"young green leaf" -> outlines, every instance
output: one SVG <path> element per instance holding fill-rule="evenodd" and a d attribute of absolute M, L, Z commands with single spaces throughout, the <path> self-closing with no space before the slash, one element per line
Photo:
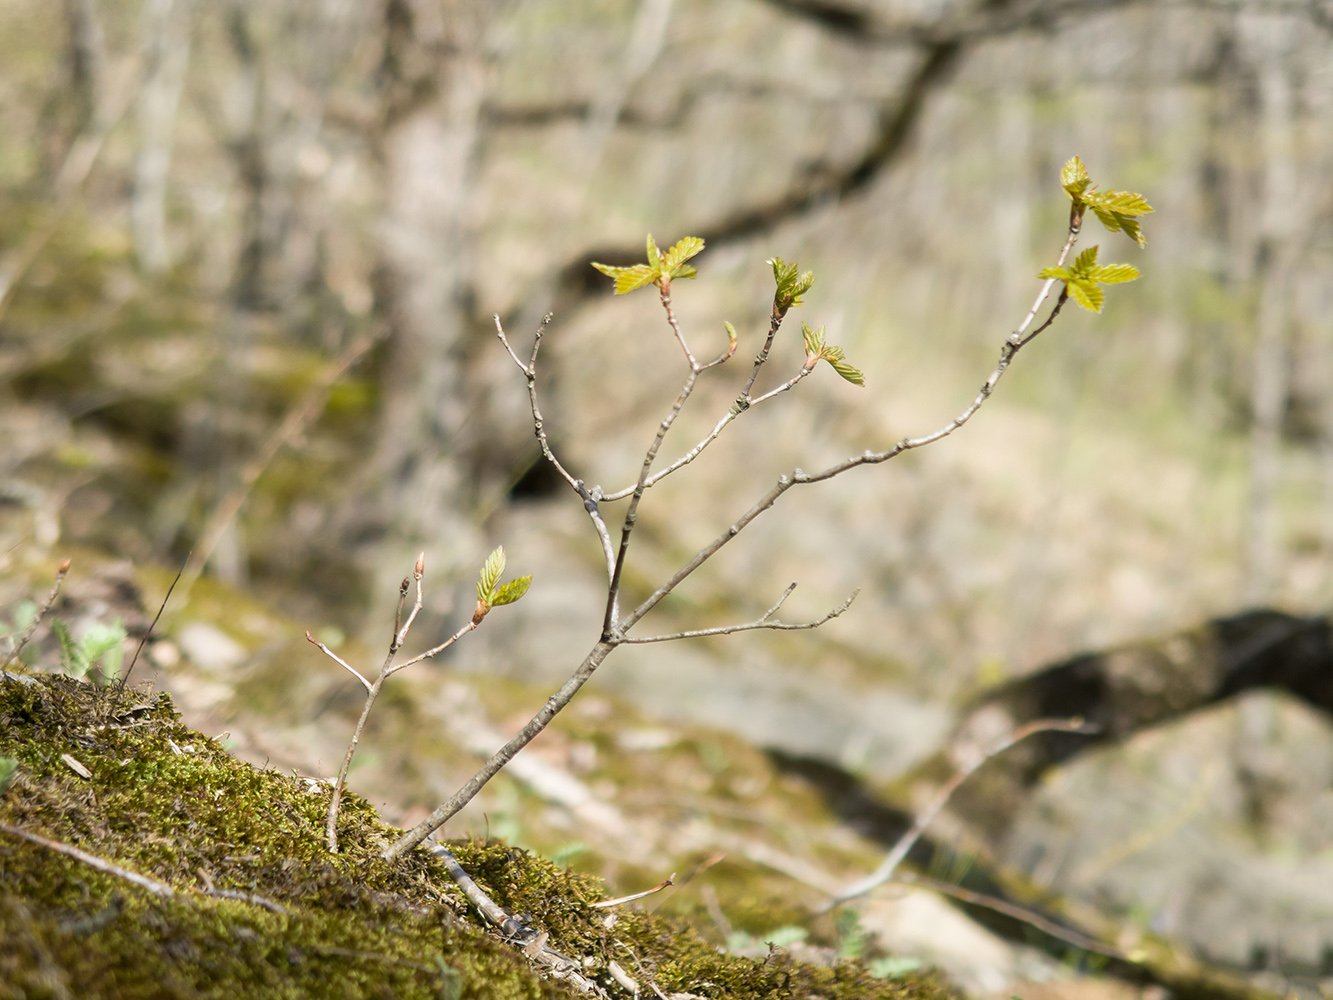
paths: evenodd
<path fill-rule="evenodd" d="M 821 357 L 824 349 L 825 339 L 825 329 L 822 325 L 817 329 L 811 329 L 803 320 L 802 325 L 802 331 L 807 357 Z"/>
<path fill-rule="evenodd" d="M 1047 267 L 1037 277 L 1064 281 L 1070 298 L 1084 308 L 1099 314 L 1104 304 L 1104 292 L 1100 285 L 1123 283 L 1140 277 L 1138 270 L 1131 265 L 1125 264 L 1101 265 L 1097 263 L 1099 246 L 1092 246 L 1079 254 L 1071 267 Z"/>
<path fill-rule="evenodd" d="M 1122 283 L 1134 280 L 1141 276 L 1137 268 L 1128 264 L 1116 264 L 1097 267 L 1094 279 L 1103 284 L 1111 284 Z"/>
<path fill-rule="evenodd" d="M 506 564 L 506 557 L 502 546 L 498 546 L 487 558 L 481 570 L 477 586 L 478 600 L 483 603 L 490 604 L 492 595 Z"/>
<path fill-rule="evenodd" d="M 532 579 L 531 574 L 508 581 L 493 592 L 488 603 L 493 607 L 514 603 L 524 596 L 528 590 Z"/>
<path fill-rule="evenodd" d="M 127 636 L 119 618 L 108 624 L 96 622 L 88 626 L 79 642 L 79 646 L 82 656 L 89 667 L 100 663 L 100 677 L 105 683 L 118 677 L 123 657 L 123 643 Z"/>
<path fill-rule="evenodd" d="M 1076 276 L 1088 274 L 1089 270 L 1096 266 L 1097 259 L 1099 252 L 1099 246 L 1095 245 L 1084 250 L 1077 256 L 1071 269 L 1072 274 Z"/>
<path fill-rule="evenodd" d="M 823 360 L 827 361 L 837 374 L 847 381 L 861 387 L 865 386 L 864 374 L 858 369 L 846 362 L 843 348 L 835 346 L 825 346 L 820 356 Z"/>
<path fill-rule="evenodd" d="M 1066 283 L 1066 287 L 1070 297 L 1083 308 L 1099 314 L 1104 303 L 1104 292 L 1098 285 L 1084 278 L 1076 277 Z"/>
<path fill-rule="evenodd" d="M 89 664 L 80 647 L 67 626 L 63 621 L 56 619 L 51 622 L 51 630 L 56 637 L 59 647 L 62 671 L 69 677 L 80 679 L 86 674 Z"/>
<path fill-rule="evenodd" d="M 734 352 L 738 342 L 738 338 L 737 333 L 733 325 L 729 322 L 724 321 L 724 327 L 727 333 L 729 341 L 729 351 Z"/>
<path fill-rule="evenodd" d="M 697 237 L 685 237 L 680 240 L 664 255 L 657 246 L 652 235 L 648 234 L 646 241 L 646 252 L 648 263 L 628 266 L 615 266 L 592 261 L 592 267 L 615 280 L 615 295 L 625 294 L 650 284 L 657 284 L 677 278 L 694 278 L 697 273 L 696 267 L 685 262 L 703 250 L 705 241 Z"/>
<path fill-rule="evenodd" d="M 786 262 L 776 257 L 766 262 L 772 266 L 776 285 L 774 301 L 777 308 L 784 313 L 792 307 L 801 305 L 803 296 L 814 284 L 814 275 L 811 270 L 800 274 L 798 264 Z"/>
<path fill-rule="evenodd" d="M 1091 182 L 1083 163 L 1079 156 L 1074 156 L 1063 165 L 1061 172 L 1061 185 L 1073 201 L 1080 201 Z"/>
<path fill-rule="evenodd" d="M 697 273 L 694 267 L 684 264 L 703 250 L 705 245 L 704 240 L 697 237 L 684 237 L 671 247 L 665 256 L 663 266 L 666 273 L 670 278 L 683 277 L 694 277 Z"/>
<path fill-rule="evenodd" d="M 612 278 L 615 282 L 614 294 L 618 295 L 625 294 L 652 283 L 660 276 L 653 268 L 643 264 L 621 267 L 592 262 L 592 266 L 602 273 Z"/>

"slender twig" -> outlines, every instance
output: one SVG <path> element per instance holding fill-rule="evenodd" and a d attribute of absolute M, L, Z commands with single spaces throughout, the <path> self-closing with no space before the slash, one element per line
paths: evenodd
<path fill-rule="evenodd" d="M 262 896 L 237 890 L 223 889 L 211 887 L 202 890 L 204 894 L 213 897 L 240 901 L 256 905 L 282 915 L 291 915 L 291 910 L 277 902 Z"/>
<path fill-rule="evenodd" d="M 840 605 L 819 618 L 808 622 L 786 623 L 770 619 L 796 587 L 794 582 L 787 589 L 778 602 L 763 615 L 754 621 L 747 623 L 644 637 L 623 637 L 623 644 L 646 644 L 688 638 L 727 635 L 757 629 L 784 630 L 808 630 L 817 628 L 831 620 L 840 616 L 848 610 L 860 591 L 854 592 Z"/>
<path fill-rule="evenodd" d="M 526 365 L 522 362 L 510 344 L 498 314 L 493 317 L 497 335 L 508 354 L 524 375 L 526 381 L 534 430 L 544 458 L 550 463 L 557 473 L 582 499 L 600 540 L 607 565 L 608 582 L 614 577 L 615 557 L 609 531 L 598 506 L 599 497 L 594 497 L 585 487 L 583 481 L 575 478 L 563 465 L 555 455 L 545 431 L 544 419 L 539 407 L 536 387 L 537 361 L 543 336 L 553 315 L 548 313 L 543 319 L 535 334 L 531 357 Z"/>
<path fill-rule="evenodd" d="M 661 283 L 659 297 L 668 321 L 690 360 L 690 371 L 680 392 L 668 413 L 659 424 L 657 432 L 644 457 L 643 463 L 623 520 L 620 543 L 608 592 L 602 634 L 604 641 L 619 637 L 623 632 L 619 622 L 619 592 L 631 538 L 637 521 L 638 507 L 647 489 L 647 482 L 661 445 L 694 390 L 700 371 L 699 366 L 688 349 L 671 306 L 669 280 Z"/>
<path fill-rule="evenodd" d="M 592 908 L 607 908 L 620 905 L 653 895 L 675 884 L 676 872 L 653 888 L 637 893 L 598 902 L 590 904 Z"/>
<path fill-rule="evenodd" d="M 429 650 L 401 663 L 393 663 L 423 605 L 424 552 L 415 562 L 413 575 L 416 591 L 414 603 L 406 621 L 402 621 L 402 610 L 412 581 L 406 578 L 401 582 L 394 629 L 387 654 L 373 683 L 306 631 L 306 639 L 356 677 L 366 689 L 366 699 L 350 740 L 338 775 L 334 783 L 326 820 L 326 839 L 330 852 L 338 853 L 337 823 L 341 800 L 353 759 L 370 713 L 386 680 L 398 671 L 439 654 L 480 624 L 488 609 L 479 605 L 469 622 L 443 642 Z"/>
<path fill-rule="evenodd" d="M 955 898 L 967 903 L 983 907 L 1010 916 L 1043 932 L 1073 945 L 1078 948 L 1125 961 L 1130 960 L 1123 952 L 1077 931 L 1059 924 L 1036 911 L 1000 898 L 966 889 L 953 883 L 945 882 L 912 872 L 899 872 L 893 877 L 892 882 L 920 886 Z"/>
<path fill-rule="evenodd" d="M 373 683 L 366 679 L 363 675 L 335 653 L 325 644 L 317 639 L 307 630 L 305 634 L 307 641 L 313 644 L 350 673 L 369 691 Z"/>
<path fill-rule="evenodd" d="M 716 439 L 730 423 L 753 406 L 788 390 L 809 374 L 812 369 L 804 368 L 794 377 L 781 385 L 757 398 L 751 398 L 750 393 L 761 369 L 768 359 L 773 341 L 785 314 L 775 308 L 770 318 L 770 326 L 765 343 L 756 358 L 745 385 L 727 413 L 719 419 L 712 430 L 692 448 L 674 462 L 650 476 L 645 484 L 649 487 L 693 461 Z M 612 501 L 621 499 L 634 493 L 636 486 L 629 486 L 614 492 L 601 494 L 601 500 Z M 730 357 L 733 351 L 729 350 L 722 358 L 701 368 L 701 371 Z"/>
<path fill-rule="evenodd" d="M 185 568 L 183 591 L 188 594 L 215 550 L 225 531 L 235 518 L 262 474 L 269 467 L 280 450 L 297 439 L 323 411 L 334 384 L 385 335 L 388 327 L 380 327 L 356 339 L 326 367 L 319 377 L 290 409 L 241 470 L 236 483 L 217 503 L 205 523 Z"/>
<path fill-rule="evenodd" d="M 797 383 L 810 374 L 813 369 L 803 367 L 798 374 L 779 386 L 752 400 L 747 399 L 746 407 L 733 406 L 715 425 L 713 429 L 691 449 L 674 462 L 650 476 L 645 484 L 651 488 L 659 481 L 693 461 L 714 441 L 718 438 L 725 428 L 739 416 L 750 408 L 793 388 Z M 601 499 L 607 501 L 620 500 L 634 492 L 635 486 L 629 486 L 615 492 L 601 495 Z"/>
<path fill-rule="evenodd" d="M 864 895 L 893 878 L 897 869 L 924 832 L 947 804 L 959 787 L 984 764 L 1026 738 L 1037 733 L 1051 731 L 1081 733 L 1091 733 L 1097 730 L 1080 719 L 1042 719 L 1028 723 L 1013 730 L 957 771 L 941 788 L 928 806 L 917 814 L 910 828 L 898 839 L 874 872 L 835 894 L 824 909 L 830 909 L 851 899 Z"/>
<path fill-rule="evenodd" d="M 419 844 L 461 809 L 519 752 L 549 725 L 551 721 L 572 699 L 616 646 L 614 642 L 598 641 L 575 671 L 520 731 L 490 757 L 473 776 L 452 796 L 382 853 L 384 860 L 392 861 Z"/>
<path fill-rule="evenodd" d="M 459 886 L 467 898 L 487 920 L 508 938 L 525 944 L 538 938 L 538 932 L 494 902 L 484 890 L 468 875 L 449 848 L 437 844 L 429 846 L 428 851 L 443 863 L 450 876 Z"/>
<path fill-rule="evenodd" d="M 128 666 L 119 679 L 116 692 L 117 696 L 122 693 L 133 670 L 146 644 L 153 634 L 175 588 L 181 579 L 189 560 L 189 555 L 187 555 L 186 562 L 182 564 L 167 591 L 152 621 L 140 640 Z"/>
<path fill-rule="evenodd" d="M 58 597 L 71 565 L 71 561 L 65 558 L 59 566 L 52 586 L 43 604 L 38 610 L 19 636 L 17 642 L 7 658 L 8 663 L 17 661 L 21 653 L 53 606 Z"/>
<path fill-rule="evenodd" d="M 139 886 L 156 895 L 166 898 L 173 898 L 177 891 L 167 884 L 129 870 L 71 845 L 44 837 L 39 835 L 5 823 L 0 823 L 0 832 L 21 838 L 50 850 L 70 857 L 107 874 L 123 879 Z"/>

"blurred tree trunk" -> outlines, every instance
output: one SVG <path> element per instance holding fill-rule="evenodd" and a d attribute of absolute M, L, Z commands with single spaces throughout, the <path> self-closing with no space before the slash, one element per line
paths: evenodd
<path fill-rule="evenodd" d="M 65 0 L 64 9 L 68 32 L 66 54 L 66 62 L 70 86 L 70 104 L 72 108 L 71 137 L 87 130 L 92 123 L 98 108 L 101 89 L 105 83 L 105 55 L 103 34 L 91 0 Z"/>
<path fill-rule="evenodd" d="M 1261 140 L 1264 166 L 1262 236 L 1259 248 L 1257 338 L 1253 356 L 1249 536 L 1245 597 L 1251 605 L 1270 600 L 1278 562 L 1280 543 L 1276 496 L 1281 470 L 1282 426 L 1289 394 L 1288 352 L 1289 298 L 1292 286 L 1291 275 L 1297 242 L 1293 217 L 1296 207 L 1295 151 L 1292 147 L 1293 113 L 1293 86 L 1280 54 L 1272 51 L 1265 60 L 1259 81 L 1262 116 Z"/>
<path fill-rule="evenodd" d="M 485 439 L 480 421 L 469 424 L 464 375 L 469 350 L 472 237 L 469 214 L 487 65 L 482 36 L 488 6 L 477 0 L 385 0 L 380 81 L 381 127 L 377 142 L 383 185 L 383 211 L 379 238 L 376 288 L 377 306 L 389 325 L 388 357 L 382 379 L 383 405 L 376 462 L 379 498 L 377 516 L 388 522 L 389 550 L 384 553 L 386 578 L 400 579 L 419 548 L 427 547 L 447 565 L 470 556 L 468 510 L 472 500 L 465 457 Z"/>
<path fill-rule="evenodd" d="M 162 271 L 170 263 L 165 221 L 166 190 L 178 106 L 189 60 L 190 39 L 188 0 L 148 0 L 143 9 L 141 50 L 144 63 L 144 77 L 137 108 L 138 148 L 134 165 L 134 183 L 130 212 L 136 255 L 143 270 L 151 274 Z"/>

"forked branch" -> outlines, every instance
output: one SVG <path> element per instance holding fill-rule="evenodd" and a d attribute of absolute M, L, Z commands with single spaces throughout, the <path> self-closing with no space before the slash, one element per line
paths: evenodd
<path fill-rule="evenodd" d="M 1114 191 L 1098 192 L 1076 156 L 1062 170 L 1061 183 L 1071 202 L 1069 228 L 1055 265 L 1039 275 L 1045 279 L 1027 315 L 1002 344 L 997 364 L 971 402 L 951 422 L 927 434 L 903 439 L 883 451 L 867 450 L 812 474 L 797 468 L 782 477 L 743 514 L 678 569 L 627 615 L 620 608 L 621 586 L 641 501 L 652 483 L 689 463 L 720 434 L 733 417 L 754 404 L 789 390 L 821 361 L 827 361 L 841 377 L 860 386 L 865 377 L 847 362 L 841 348 L 825 343 L 823 330 L 802 325 L 807 359 L 799 375 L 755 400 L 750 394 L 786 315 L 810 288 L 815 277 L 778 258 L 771 259 L 776 286 L 768 335 L 730 412 L 718 421 L 713 431 L 676 462 L 654 475 L 653 469 L 663 442 L 693 393 L 700 372 L 729 358 L 735 350 L 735 332 L 728 326 L 730 344 L 725 355 L 707 365 L 699 364 L 671 308 L 671 281 L 694 276 L 694 268 L 684 262 L 703 250 L 703 241 L 687 236 L 664 254 L 648 236 L 648 263 L 622 267 L 594 263 L 594 267 L 615 280 L 617 295 L 651 284 L 657 286 L 668 324 L 685 355 L 689 373 L 647 448 L 634 487 L 611 494 L 588 488 L 557 461 L 549 446 L 535 393 L 536 361 L 545 322 L 539 330 L 530 361 L 525 365 L 509 344 L 497 318 L 497 334 L 527 381 L 535 431 L 545 456 L 581 498 L 595 525 L 608 565 L 609 584 L 600 638 L 577 668 L 524 727 L 486 761 L 466 784 L 382 854 L 390 861 L 416 846 L 451 818 L 562 711 L 612 651 L 620 645 L 728 634 L 760 628 L 792 629 L 817 627 L 844 612 L 852 599 L 814 622 L 791 624 L 772 619 L 791 589 L 762 617 L 750 623 L 643 637 L 628 634 L 638 622 L 792 487 L 831 480 L 861 466 L 878 465 L 904 453 L 940 441 L 967 423 L 989 398 L 1018 352 L 1053 324 L 1071 295 L 1084 307 L 1098 312 L 1102 298 L 1100 286 L 1134 279 L 1138 272 L 1128 265 L 1098 265 L 1095 246 L 1067 267 L 1068 257 L 1079 236 L 1085 211 L 1092 210 L 1111 232 L 1124 232 L 1143 245 L 1138 217 L 1153 210 L 1139 194 Z M 629 501 L 615 554 L 599 503 L 628 497 Z M 918 828 L 880 867 L 890 875 L 920 833 Z M 1064 285 L 1045 321 L 1032 327 L 1058 282 Z M 922 830 L 947 799 L 947 793 L 919 825 Z M 1038 729 L 1027 727 L 1013 736 L 1015 741 Z M 1047 723 L 1048 729 L 1067 724 Z"/>

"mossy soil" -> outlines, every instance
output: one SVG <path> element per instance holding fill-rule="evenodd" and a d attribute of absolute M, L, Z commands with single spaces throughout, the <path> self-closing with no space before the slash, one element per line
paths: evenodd
<path fill-rule="evenodd" d="M 577 995 L 484 924 L 435 858 L 420 852 L 389 865 L 379 853 L 396 834 L 355 794 L 344 798 L 338 855 L 328 852 L 322 835 L 328 784 L 251 767 L 230 757 L 218 743 L 183 726 L 167 695 L 105 689 L 55 675 L 9 676 L 0 681 L 0 753 L 19 762 L 0 805 L 0 997 L 374 997 L 523 998 Z M 926 974 L 875 980 L 859 962 L 807 965 L 776 949 L 763 961 L 723 954 L 682 924 L 621 906 L 611 913 L 590 905 L 605 896 L 601 883 L 497 841 L 450 844 L 463 867 L 504 907 L 546 934 L 551 949 L 582 961 L 582 971 L 611 996 L 629 996 L 607 972 L 614 960 L 641 984 L 641 992 L 716 997 L 939 998 L 952 995 L 946 984 Z M 68 845 L 171 888 L 167 896 L 14 833 L 19 830 Z"/>

